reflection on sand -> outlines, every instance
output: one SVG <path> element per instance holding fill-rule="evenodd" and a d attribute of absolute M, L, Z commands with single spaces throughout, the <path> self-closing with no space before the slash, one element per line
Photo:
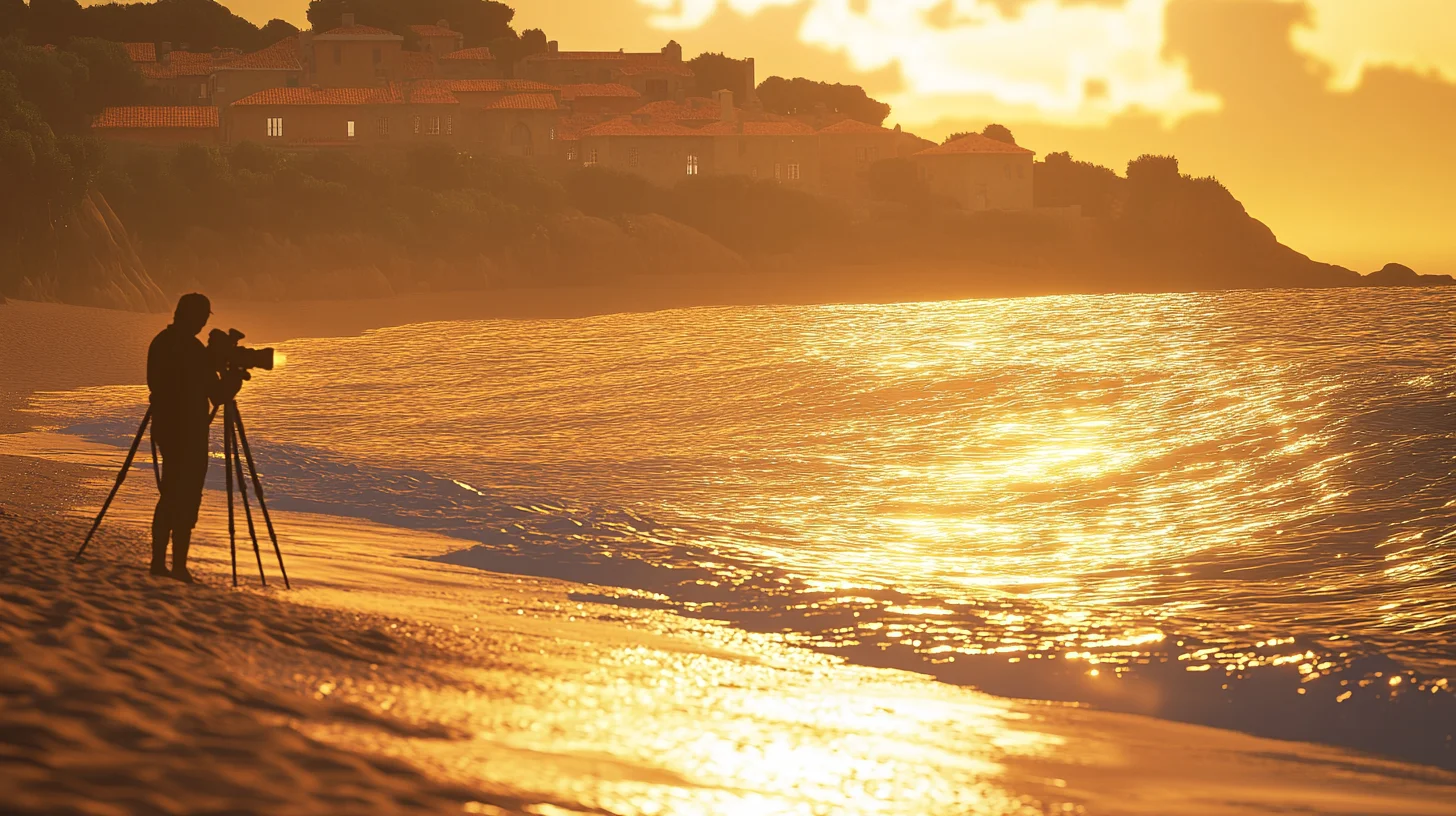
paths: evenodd
<path fill-rule="evenodd" d="M 295 729 L 341 747 L 394 756 L 487 794 L 467 812 L 502 813 L 503 796 L 554 804 L 531 813 L 708 814 L 1037 814 L 1060 813 L 1210 814 L 1270 812 L 1440 814 L 1456 794 L 1456 776 L 1315 747 L 1084 709 L 999 699 L 896 671 L 859 667 L 784 643 L 779 636 L 754 634 L 657 610 L 572 599 L 617 594 L 549 579 L 503 575 L 438 563 L 425 557 L 460 548 L 460 541 L 351 519 L 281 511 L 277 520 L 297 590 L 266 592 L 274 602 L 339 610 L 370 622 L 407 644 L 396 659 L 372 662 L 326 651 L 296 652 L 278 648 L 223 649 L 230 670 L 263 686 L 370 712 L 400 728 L 357 717 L 295 722 Z M 43 434 L 0 438 L 0 451 L 98 465 L 93 493 L 103 492 L 116 449 Z M 227 554 L 222 496 L 209 492 L 196 546 L 199 574 L 216 586 L 226 582 Z M 147 490 L 124 492 L 112 524 L 141 533 L 149 519 Z M 103 546 L 96 560 L 118 556 Z"/>

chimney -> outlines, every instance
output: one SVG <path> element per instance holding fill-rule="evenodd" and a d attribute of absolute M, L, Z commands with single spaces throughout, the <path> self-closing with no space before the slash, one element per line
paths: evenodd
<path fill-rule="evenodd" d="M 170 54 L 172 50 L 172 43 L 169 41 L 165 41 L 159 44 L 158 51 L 158 61 L 164 65 L 169 64 L 170 60 Z"/>
<path fill-rule="evenodd" d="M 726 122 L 733 122 L 736 118 L 733 92 L 729 90 L 720 90 L 714 92 L 714 100 L 719 105 L 720 120 Z"/>
<path fill-rule="evenodd" d="M 342 14 L 341 27 L 348 28 L 356 25 L 356 18 L 354 12 L 346 12 Z"/>
<path fill-rule="evenodd" d="M 559 43 L 555 39 L 547 42 L 547 53 L 551 54 L 555 54 L 559 53 Z"/>
<path fill-rule="evenodd" d="M 449 20 L 442 18 L 436 21 L 436 25 L 441 28 L 448 29 L 450 28 Z"/>

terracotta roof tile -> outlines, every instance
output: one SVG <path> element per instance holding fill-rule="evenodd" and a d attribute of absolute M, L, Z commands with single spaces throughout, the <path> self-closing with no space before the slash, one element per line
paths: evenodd
<path fill-rule="evenodd" d="M 915 156 L 982 154 L 1029 154 L 1034 155 L 1034 151 L 1015 145 L 1005 143 L 977 134 L 969 134 L 953 141 L 915 153 Z"/>
<path fill-rule="evenodd" d="M 402 40 L 403 38 L 386 29 L 362 25 L 356 25 L 347 27 L 338 27 L 324 32 L 315 36 L 314 40 L 323 39 L 351 39 L 360 38 L 365 39 L 386 38 Z"/>
<path fill-rule="evenodd" d="M 512 110 L 557 110 L 558 106 L 554 95 L 547 93 L 517 93 L 504 96 L 485 105 L 485 109 Z"/>
<path fill-rule="evenodd" d="M 798 137 L 815 135 L 814 129 L 806 124 L 788 119 L 787 121 L 770 121 L 716 122 L 701 128 L 699 132 L 714 135 L 769 136 L 787 136 Z"/>
<path fill-rule="evenodd" d="M 174 51 L 154 63 L 142 63 L 138 65 L 139 72 L 147 79 L 171 79 L 183 77 L 201 77 L 211 75 L 214 65 L 214 55 L 210 53 L 197 53 L 181 51 Z"/>
<path fill-rule="evenodd" d="M 559 118 L 556 125 L 556 136 L 559 141 L 574 141 L 579 140 L 583 132 L 602 122 L 600 116 L 583 114 Z"/>
<path fill-rule="evenodd" d="M 412 104 L 460 104 L 459 100 L 448 88 L 437 82 L 423 82 L 406 86 L 401 100 Z M 402 93 L 397 88 L 396 94 Z"/>
<path fill-rule="evenodd" d="M 238 100 L 232 104 L 239 106 L 258 105 L 372 105 L 401 104 L 403 99 L 397 87 L 383 88 L 334 88 L 278 87 L 263 90 Z"/>
<path fill-rule="evenodd" d="M 135 63 L 149 63 L 156 62 L 156 48 L 154 43 L 123 43 L 124 47 L 127 52 L 130 59 Z"/>
<path fill-rule="evenodd" d="M 96 129 L 176 128 L 214 129 L 219 127 L 218 107 L 210 106 L 126 106 L 122 107 L 107 107 L 93 120 L 92 127 Z"/>
<path fill-rule="evenodd" d="M 410 30 L 420 37 L 458 37 L 463 35 L 449 28 L 436 25 L 410 25 Z"/>
<path fill-rule="evenodd" d="M 494 58 L 489 48 L 483 47 L 474 47 L 455 51 L 443 56 L 442 59 L 451 60 L 484 61 L 493 61 Z"/>
<path fill-rule="evenodd" d="M 215 68 L 230 70 L 258 70 L 301 71 L 303 67 L 300 57 L 300 41 L 296 36 L 287 38 L 258 51 L 218 61 Z"/>
<path fill-rule="evenodd" d="M 552 93 L 559 89 L 555 86 L 529 80 L 485 79 L 443 79 L 430 82 L 452 92 L 467 93 L 529 93 L 535 92 Z"/>
<path fill-rule="evenodd" d="M 581 137 L 606 137 L 621 136 L 652 137 L 673 136 L 704 137 L 703 132 L 669 122 L 639 122 L 630 117 L 618 117 L 599 124 L 582 132 Z"/>
<path fill-rule="evenodd" d="M 606 83 L 604 84 L 570 84 L 561 86 L 561 95 L 564 100 L 572 100 L 578 98 L 640 98 L 641 94 L 631 87 L 616 83 Z"/>
<path fill-rule="evenodd" d="M 428 53 L 409 51 L 404 51 L 403 56 L 402 70 L 404 78 L 413 80 L 426 79 L 432 79 L 437 76 L 436 63 L 434 56 Z"/>

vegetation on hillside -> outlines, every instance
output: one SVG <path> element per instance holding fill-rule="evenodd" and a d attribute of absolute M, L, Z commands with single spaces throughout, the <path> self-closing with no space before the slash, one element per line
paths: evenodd
<path fill-rule="evenodd" d="M 891 106 L 872 98 L 859 86 L 818 82 L 800 77 L 789 79 L 772 75 L 759 84 L 756 91 L 767 112 L 784 115 L 811 115 L 821 111 L 843 116 L 873 125 L 882 125 L 891 112 Z"/>
<path fill-rule="evenodd" d="M 322 31 L 339 26 L 343 13 L 352 12 L 359 23 L 402 33 L 411 25 L 433 24 L 442 19 L 447 21 L 452 29 L 463 34 L 466 47 L 490 46 L 498 39 L 515 39 L 515 34 L 510 25 L 516 12 L 509 5 L 493 0 L 309 0 L 307 19 L 315 30 Z"/>
<path fill-rule="evenodd" d="M 283 20 L 273 20 L 261 28 L 238 16 L 214 0 L 157 0 L 139 3 L 111 3 L 83 6 L 76 0 L 30 0 L 28 6 L 18 0 L 0 0 L 0 36 L 22 35 L 25 42 L 36 45 L 64 45 L 76 37 L 97 37 L 119 42 L 172 42 L 175 47 L 203 51 L 218 47 L 252 50 L 262 48 L 298 30 Z"/>

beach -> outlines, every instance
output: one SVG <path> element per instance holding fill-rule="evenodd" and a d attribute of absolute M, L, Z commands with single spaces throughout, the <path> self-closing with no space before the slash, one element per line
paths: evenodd
<path fill-rule="evenodd" d="M 15 813 L 586 813 L 1367 814 L 1446 814 L 1456 798 L 1456 774 L 1306 743 L 1285 742 L 1086 707 L 999 698 L 904 671 L 859 666 L 758 633 L 664 611 L 648 593 L 468 568 L 431 560 L 469 542 L 353 518 L 295 511 L 274 513 L 293 589 L 284 590 L 271 552 L 237 551 L 241 588 L 232 589 L 223 498 L 209 491 L 194 546 L 197 587 L 149 577 L 144 567 L 152 488 L 148 469 L 136 468 L 82 564 L 70 562 L 125 453 L 117 448 L 64 435 L 28 407 L 37 393 L 142 383 L 144 348 L 166 317 L 11 301 L 0 312 L 0 649 L 7 667 L 0 680 L 0 799 Z M 249 331 L 259 343 L 350 333 L 401 323 L 473 316 L 462 303 L 414 301 L 274 309 L 219 303 L 219 320 Z M 523 316 L 569 317 L 615 306 L 590 303 L 523 308 Z M 512 317 L 510 303 L 497 302 L 483 314 Z"/>

